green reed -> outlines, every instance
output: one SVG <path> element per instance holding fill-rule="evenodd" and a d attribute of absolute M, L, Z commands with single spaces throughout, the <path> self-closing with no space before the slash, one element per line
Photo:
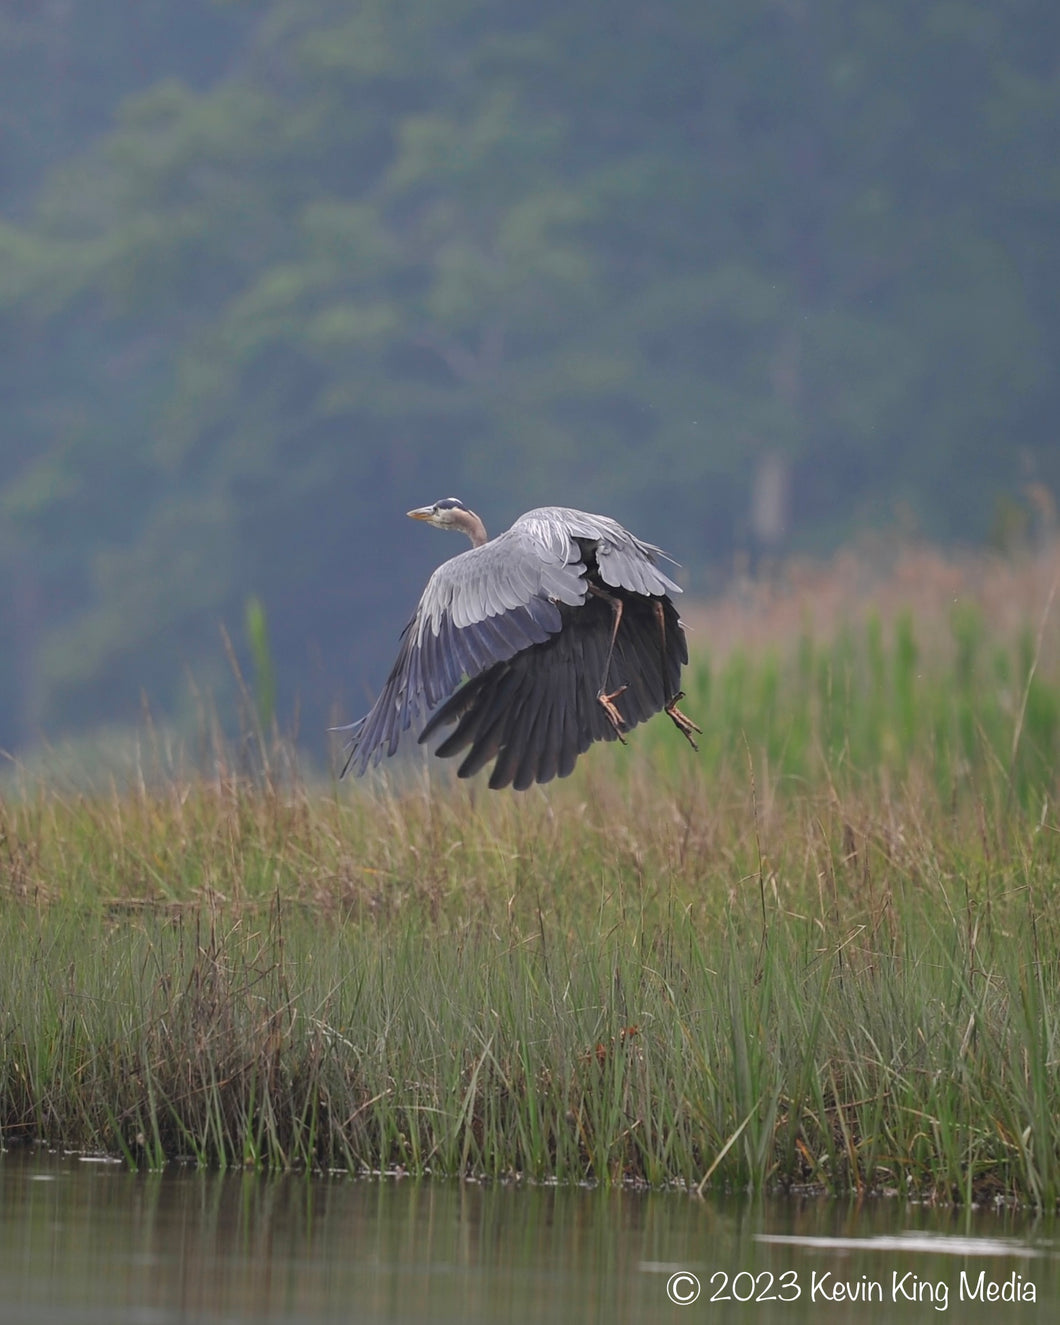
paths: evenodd
<path fill-rule="evenodd" d="M 685 708 L 705 727 L 699 756 L 662 720 L 632 733 L 629 747 L 594 748 L 569 780 L 520 797 L 412 770 L 391 784 L 312 786 L 290 774 L 290 752 L 265 753 L 253 776 L 238 774 L 218 748 L 210 777 L 146 769 L 133 786 L 82 796 L 29 787 L 0 801 L 0 1118 L 3 1137 L 119 1153 L 135 1166 L 158 1167 L 179 1157 L 205 1164 L 382 1170 L 546 1180 L 895 1191 L 963 1202 L 1000 1198 L 1053 1207 L 1060 1195 L 1060 835 L 1056 817 L 1058 688 L 1030 634 L 1004 649 L 973 615 L 955 614 L 948 653 L 926 649 L 907 617 L 887 633 L 875 620 L 824 645 L 805 636 L 789 656 L 733 654 L 722 666 L 694 665 Z"/>
<path fill-rule="evenodd" d="M 597 919 L 571 928 L 542 915 L 521 921 L 499 908 L 441 928 L 420 912 L 380 924 L 321 918 L 296 905 L 88 915 L 71 907 L 7 909 L 0 938 L 9 959 L 0 978 L 4 1052 L 0 1085 L 5 1134 L 106 1150 L 151 1167 L 182 1155 L 204 1163 L 383 1169 L 541 1179 L 672 1182 L 752 1186 L 810 1183 L 834 1191 L 882 1188 L 965 1200 L 998 1194 L 1052 1205 L 1060 1192 L 1056 907 L 1031 897 L 982 896 L 964 913 L 949 913 L 934 883 L 906 882 L 875 910 L 843 888 L 814 915 L 769 904 L 764 928 L 748 895 L 712 922 L 687 902 L 648 924 L 622 898 L 601 898 Z"/>
<path fill-rule="evenodd" d="M 929 774 L 942 795 L 996 784 L 998 772 L 1008 779 L 1014 794 L 1025 802 L 1053 786 L 1060 761 L 1060 678 L 1039 668 L 1041 641 L 1029 625 L 1014 641 L 992 640 L 978 606 L 961 602 L 952 609 L 947 640 L 922 644 L 910 613 L 901 613 L 887 632 L 873 613 L 863 624 L 841 628 L 834 638 L 823 642 L 805 632 L 794 648 L 775 648 L 756 655 L 738 649 L 719 664 L 712 664 L 708 653 L 696 657 L 686 679 L 687 707 L 704 728 L 703 765 L 715 774 L 745 763 L 748 746 L 776 776 L 816 781 L 842 770 L 875 777 L 906 773 L 913 765 Z M 648 738 L 655 748 L 661 743 L 658 728 Z"/>

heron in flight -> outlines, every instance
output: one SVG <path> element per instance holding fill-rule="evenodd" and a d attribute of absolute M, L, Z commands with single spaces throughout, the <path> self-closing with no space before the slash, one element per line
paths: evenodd
<path fill-rule="evenodd" d="M 401 639 L 398 657 L 378 698 L 366 716 L 339 731 L 349 732 L 343 775 L 352 768 L 360 776 L 384 754 L 394 755 L 402 733 L 435 710 L 418 734 L 421 743 L 452 726 L 435 753 L 446 758 L 466 751 L 457 776 L 469 777 L 494 760 L 488 786 L 524 788 L 570 774 L 578 757 L 596 740 L 625 740 L 625 731 L 663 710 L 694 747 L 698 726 L 679 710 L 681 669 L 688 659 L 685 635 L 671 596 L 682 591 L 659 567 L 660 549 L 639 539 L 610 518 L 561 507 L 538 508 L 520 516 L 507 531 L 489 541 L 482 520 L 455 497 L 407 512 L 411 518 L 466 535 L 473 546 L 436 568 Z"/>

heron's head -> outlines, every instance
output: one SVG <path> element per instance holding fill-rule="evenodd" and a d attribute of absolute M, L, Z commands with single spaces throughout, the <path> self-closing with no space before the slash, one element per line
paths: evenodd
<path fill-rule="evenodd" d="M 485 528 L 480 518 L 455 497 L 450 497 L 438 501 L 432 505 L 414 509 L 406 513 L 411 518 L 424 521 L 438 529 L 459 531 L 467 535 L 475 547 L 486 541 Z"/>

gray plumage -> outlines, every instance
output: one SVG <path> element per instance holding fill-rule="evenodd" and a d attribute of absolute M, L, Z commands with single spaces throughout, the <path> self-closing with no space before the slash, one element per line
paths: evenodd
<path fill-rule="evenodd" d="M 544 507 L 523 514 L 506 532 L 487 542 L 481 521 L 454 497 L 408 513 L 412 517 L 468 534 L 474 546 L 440 565 L 430 578 L 415 613 L 402 634 L 398 657 L 379 696 L 366 717 L 341 730 L 349 733 L 344 774 L 351 769 L 359 776 L 384 755 L 394 755 L 403 732 L 415 725 L 422 743 L 447 726 L 456 727 L 437 748 L 442 757 L 468 751 L 457 773 L 467 777 L 495 759 L 489 785 L 524 787 L 570 773 L 577 757 L 595 740 L 623 739 L 622 732 L 665 709 L 691 742 L 694 725 L 677 710 L 681 668 L 688 658 L 684 634 L 670 596 L 682 591 L 659 567 L 660 549 L 639 539 L 610 518 L 563 507 Z"/>

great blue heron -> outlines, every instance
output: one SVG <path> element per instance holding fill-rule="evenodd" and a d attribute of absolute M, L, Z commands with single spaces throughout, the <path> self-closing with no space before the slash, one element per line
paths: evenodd
<path fill-rule="evenodd" d="M 420 743 L 455 723 L 435 752 L 443 758 L 467 750 L 457 775 L 468 778 L 495 759 L 488 786 L 524 788 L 570 774 L 578 757 L 596 740 L 624 740 L 624 731 L 664 710 L 693 746 L 698 727 L 679 710 L 681 669 L 688 657 L 684 632 L 670 595 L 682 591 L 656 564 L 661 549 L 641 541 L 614 520 L 568 508 L 545 506 L 522 515 L 507 531 L 489 542 L 482 520 L 455 497 L 407 512 L 411 518 L 468 535 L 473 547 L 437 567 L 402 637 L 398 657 L 378 698 L 366 716 L 341 730 L 349 733 L 345 766 L 360 775 L 384 753 L 394 755 L 402 732 L 440 705 L 418 734 Z"/>

